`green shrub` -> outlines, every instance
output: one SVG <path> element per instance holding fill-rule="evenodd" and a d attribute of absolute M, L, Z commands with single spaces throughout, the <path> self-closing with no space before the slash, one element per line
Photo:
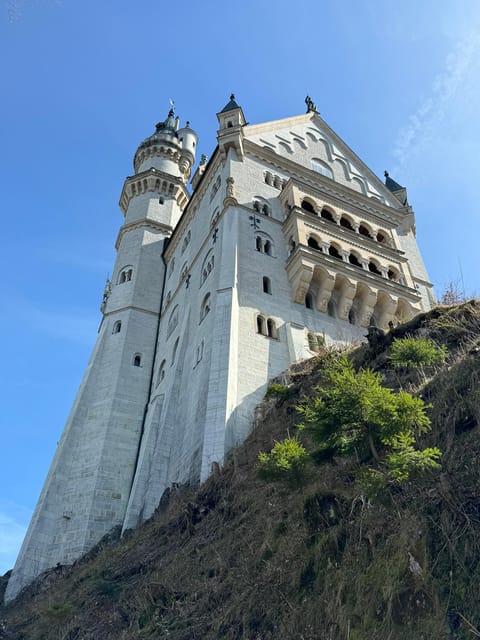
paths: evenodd
<path fill-rule="evenodd" d="M 284 385 L 276 383 L 272 383 L 268 386 L 265 397 L 269 398 L 274 396 L 285 399 L 291 397 L 294 391 L 292 387 L 288 387 Z"/>
<path fill-rule="evenodd" d="M 276 441 L 273 448 L 269 453 L 263 452 L 259 452 L 258 456 L 257 473 L 260 478 L 267 481 L 276 480 L 285 481 L 293 485 L 299 485 L 303 483 L 305 476 L 305 469 L 307 461 L 309 457 L 306 450 L 297 438 L 288 438 L 280 442 Z"/>
<path fill-rule="evenodd" d="M 416 435 L 430 431 L 430 421 L 425 412 L 426 407 L 422 400 L 402 391 L 396 394 L 392 390 L 382 386 L 380 374 L 367 370 L 361 370 L 357 373 L 346 357 L 342 356 L 329 366 L 328 381 L 325 387 L 316 387 L 317 395 L 308 399 L 297 408 L 304 418 L 300 428 L 308 429 L 319 444 L 319 454 L 349 455 L 354 453 L 361 457 L 369 456 L 374 459 L 381 475 L 385 474 L 386 479 L 396 482 L 406 481 L 414 471 L 419 473 L 438 468 L 439 449 L 433 448 L 419 450 L 415 449 Z M 379 477 L 369 479 L 377 482 Z"/>
<path fill-rule="evenodd" d="M 448 353 L 445 346 L 438 347 L 433 340 L 426 338 L 417 338 L 410 336 L 400 339 L 394 339 L 392 345 L 389 359 L 395 367 L 417 367 L 430 366 L 443 363 Z"/>

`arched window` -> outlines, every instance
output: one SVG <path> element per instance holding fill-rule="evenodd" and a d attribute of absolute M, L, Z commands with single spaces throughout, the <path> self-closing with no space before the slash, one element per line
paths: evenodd
<path fill-rule="evenodd" d="M 189 230 L 184 239 L 182 245 L 181 253 L 183 254 L 188 246 L 190 242 L 191 236 L 191 230 Z"/>
<path fill-rule="evenodd" d="M 308 246 L 317 250 L 320 250 L 320 247 L 317 240 L 314 237 L 310 236 L 307 242 Z"/>
<path fill-rule="evenodd" d="M 121 324 L 122 324 L 120 320 L 119 320 L 115 322 L 114 321 L 112 332 L 114 334 L 120 333 L 121 329 Z"/>
<path fill-rule="evenodd" d="M 278 337 L 278 333 L 276 325 L 274 320 L 268 317 L 267 322 L 267 336 L 273 338 L 277 339 Z"/>
<path fill-rule="evenodd" d="M 344 216 L 342 216 L 340 220 L 340 225 L 343 227 L 348 229 L 352 231 L 354 230 L 352 224 L 348 218 Z"/>
<path fill-rule="evenodd" d="M 350 324 L 356 324 L 356 316 L 355 312 L 353 308 L 352 307 L 349 311 L 348 316 L 348 320 Z"/>
<path fill-rule="evenodd" d="M 172 353 L 171 365 L 173 365 L 175 361 L 178 348 L 179 341 L 179 337 L 177 337 L 176 341 L 175 341 Z"/>
<path fill-rule="evenodd" d="M 265 276 L 263 278 L 263 292 L 268 294 L 272 294 L 271 281 L 269 277 Z"/>
<path fill-rule="evenodd" d="M 180 277 L 181 282 L 183 280 L 187 277 L 188 271 L 188 264 L 189 263 L 185 262 L 181 270 Z"/>
<path fill-rule="evenodd" d="M 159 385 L 163 380 L 165 376 L 165 367 L 166 363 L 165 358 L 161 363 L 158 371 L 157 378 L 157 385 Z"/>
<path fill-rule="evenodd" d="M 311 168 L 315 171 L 326 177 L 333 179 L 333 174 L 332 170 L 326 163 L 319 159 L 313 158 L 311 161 Z"/>
<path fill-rule="evenodd" d="M 135 354 L 134 358 L 133 359 L 133 366 L 138 367 L 142 366 L 141 365 L 141 354 Z"/>
<path fill-rule="evenodd" d="M 312 203 L 307 200 L 303 200 L 301 204 L 301 208 L 306 211 L 311 213 L 315 213 L 315 210 L 312 204 Z"/>
<path fill-rule="evenodd" d="M 204 345 L 204 340 L 202 340 L 200 344 L 197 347 L 195 357 L 195 363 L 194 367 L 201 361 L 203 357 Z"/>
<path fill-rule="evenodd" d="M 331 211 L 326 208 L 322 208 L 321 212 L 320 213 L 320 217 L 329 221 L 335 223 L 335 219 Z"/>
<path fill-rule="evenodd" d="M 342 259 L 342 257 L 339 251 L 336 246 L 332 244 L 329 248 L 328 251 L 329 255 L 337 259 L 343 260 Z"/>
<path fill-rule="evenodd" d="M 213 227 L 216 223 L 220 215 L 220 210 L 218 206 L 216 209 L 215 209 L 210 222 L 210 226 Z"/>
<path fill-rule="evenodd" d="M 200 287 L 208 277 L 212 271 L 214 267 L 214 255 L 212 249 L 206 256 L 203 262 L 201 273 Z"/>
<path fill-rule="evenodd" d="M 375 262 L 371 261 L 368 263 L 368 267 L 369 271 L 378 275 L 381 275 L 381 272 L 379 268 Z"/>
<path fill-rule="evenodd" d="M 263 232 L 259 232 L 255 237 L 255 246 L 256 250 L 267 255 L 272 256 L 274 255 L 274 247 L 273 242 L 269 236 Z"/>
<path fill-rule="evenodd" d="M 359 229 L 359 234 L 360 234 L 371 239 L 372 238 L 370 230 L 363 224 L 360 224 Z"/>
<path fill-rule="evenodd" d="M 308 292 L 305 297 L 305 307 L 309 309 L 313 309 L 314 308 L 313 301 L 313 296 L 311 292 Z"/>
<path fill-rule="evenodd" d="M 351 253 L 348 259 L 350 264 L 351 264 L 358 267 L 362 267 L 362 265 L 358 257 L 353 253 Z"/>
<path fill-rule="evenodd" d="M 257 333 L 262 335 L 266 335 L 266 322 L 264 317 L 260 315 L 257 315 L 256 320 L 256 327 Z"/>
<path fill-rule="evenodd" d="M 201 307 L 200 314 L 200 321 L 201 323 L 208 314 L 210 310 L 210 293 L 207 293 L 203 300 Z"/>
<path fill-rule="evenodd" d="M 173 257 L 169 265 L 168 273 L 168 277 L 170 277 L 172 274 L 174 270 L 175 266 L 175 258 Z"/>
<path fill-rule="evenodd" d="M 132 280 L 133 271 L 132 267 L 127 267 L 123 269 L 122 269 L 119 275 L 118 282 L 120 284 L 122 284 L 128 282 Z"/>
<path fill-rule="evenodd" d="M 213 185 L 210 194 L 210 200 L 211 202 L 218 191 L 221 183 L 221 178 L 222 177 L 218 176 Z"/>
<path fill-rule="evenodd" d="M 388 278 L 389 279 L 393 281 L 398 282 L 399 280 L 399 274 L 397 270 L 393 267 L 389 267 L 387 274 Z"/>
<path fill-rule="evenodd" d="M 377 241 L 388 246 L 391 246 L 387 232 L 381 229 L 380 228 L 377 232 L 376 237 Z"/>
<path fill-rule="evenodd" d="M 173 310 L 170 315 L 167 327 L 167 337 L 170 336 L 176 327 L 178 323 L 178 319 L 179 315 L 178 310 L 179 308 L 177 304 Z"/>

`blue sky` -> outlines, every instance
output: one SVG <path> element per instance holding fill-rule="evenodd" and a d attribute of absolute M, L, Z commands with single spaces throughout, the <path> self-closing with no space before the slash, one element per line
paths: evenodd
<path fill-rule="evenodd" d="M 306 93 L 313 97 L 324 119 L 380 177 L 386 168 L 397 182 L 406 185 L 417 219 L 417 237 L 438 295 L 449 281 L 457 281 L 467 294 L 480 292 L 478 266 L 480 215 L 477 201 L 480 130 L 480 7 L 478 0 L 383 0 L 244 1 L 233 6 L 217 1 L 168 3 L 151 0 L 56 0 L 0 0 L 1 97 L 0 102 L 0 179 L 4 225 L 1 329 L 3 338 L 0 491 L 0 574 L 12 566 L 96 336 L 103 285 L 114 259 L 114 242 L 122 219 L 117 205 L 124 177 L 132 173 L 132 157 L 139 142 L 153 131 L 155 122 L 165 117 L 172 97 L 183 122 L 188 118 L 199 135 L 199 152 L 210 155 L 215 145 L 216 115 L 233 90 L 251 124 L 303 113 Z"/>

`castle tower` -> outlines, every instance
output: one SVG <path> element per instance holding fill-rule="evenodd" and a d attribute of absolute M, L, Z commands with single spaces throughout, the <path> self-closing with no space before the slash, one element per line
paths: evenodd
<path fill-rule="evenodd" d="M 172 108 L 166 120 L 156 125 L 156 132 L 140 144 L 134 158 L 134 175 L 125 180 L 120 200 L 120 206 L 125 218 L 116 242 L 117 255 L 111 282 L 107 281 L 101 306 L 102 318 L 96 343 L 34 513 L 6 592 L 6 600 L 11 599 L 38 574 L 58 563 L 71 563 L 93 546 L 114 526 L 122 524 L 133 480 L 151 382 L 165 268 L 162 253 L 165 243 L 178 221 L 189 197 L 185 186 L 195 159 L 196 133 L 188 126 L 181 129 Z"/>

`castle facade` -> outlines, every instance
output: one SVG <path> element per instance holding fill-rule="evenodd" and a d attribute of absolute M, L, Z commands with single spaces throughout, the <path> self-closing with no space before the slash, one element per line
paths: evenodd
<path fill-rule="evenodd" d="M 323 345 L 361 341 L 370 325 L 385 329 L 433 306 L 433 292 L 416 243 L 414 215 L 404 188 L 387 176 L 384 184 L 325 123 L 308 97 L 306 114 L 249 126 L 234 96 L 218 114 L 218 143 L 208 163 L 203 155 L 191 181 L 192 193 L 186 188 L 195 162 L 197 136 L 188 123 L 182 128 L 173 110 L 139 146 L 134 158 L 134 174 L 125 180 L 119 204 L 125 219 L 116 242 L 117 256 L 111 281 L 107 282 L 101 308 L 102 320 L 96 344 L 43 488 L 5 595 L 8 601 L 43 571 L 58 564 L 69 564 L 93 547 L 114 525 L 132 529 L 153 514 L 164 490 L 172 484 L 203 481 L 216 463 L 245 439 L 252 427 L 254 409 L 264 395 L 267 382 L 295 362 L 312 356 Z"/>

